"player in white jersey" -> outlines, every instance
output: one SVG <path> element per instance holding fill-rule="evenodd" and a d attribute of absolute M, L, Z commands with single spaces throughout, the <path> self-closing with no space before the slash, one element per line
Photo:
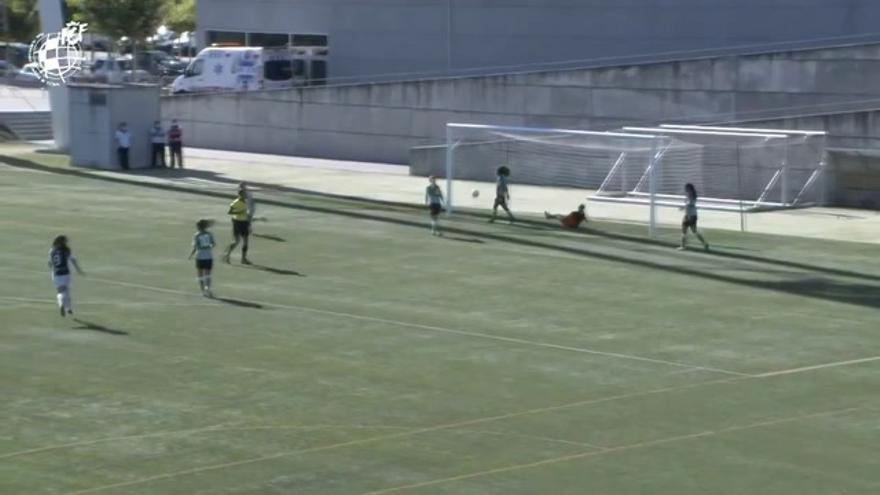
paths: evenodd
<path fill-rule="evenodd" d="M 705 250 L 709 251 L 709 245 L 705 239 L 697 229 L 698 216 L 696 202 L 697 204 L 698 195 L 694 185 L 688 182 L 685 186 L 686 201 L 683 208 L 685 212 L 682 222 L 681 246 L 677 249 L 682 250 L 686 249 L 687 243 L 687 234 L 689 229 L 693 232 L 703 245 Z"/>
<path fill-rule="evenodd" d="M 192 248 L 189 259 L 196 257 L 196 268 L 200 289 L 203 295 L 207 297 L 214 297 L 211 290 L 212 280 L 211 276 L 213 264 L 213 249 L 215 246 L 215 241 L 212 233 L 207 230 L 210 225 L 210 221 L 202 219 L 197 222 L 197 232 L 193 235 Z"/>
<path fill-rule="evenodd" d="M 51 271 L 52 280 L 56 290 L 56 298 L 61 316 L 64 317 L 68 314 L 72 314 L 72 303 L 70 291 L 70 265 L 72 264 L 76 270 L 80 275 L 84 275 L 72 253 L 68 245 L 68 239 L 65 235 L 60 235 L 53 240 L 52 247 L 50 251 L 48 265 Z"/>
<path fill-rule="evenodd" d="M 441 188 L 437 185 L 435 176 L 429 176 L 429 184 L 426 189 L 425 196 L 425 201 L 430 210 L 431 224 L 431 231 L 432 235 L 442 235 L 438 227 L 438 217 L 442 211 L 444 203 L 443 194 Z"/>

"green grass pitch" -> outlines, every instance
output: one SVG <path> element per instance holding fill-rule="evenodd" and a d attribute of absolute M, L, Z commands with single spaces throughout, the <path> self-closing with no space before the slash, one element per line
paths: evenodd
<path fill-rule="evenodd" d="M 230 240 L 225 214 L 234 186 L 182 180 L 172 189 L 0 165 L 3 239 L 0 265 L 0 494 L 426 494 L 779 495 L 880 493 L 880 336 L 880 275 L 877 246 L 708 231 L 717 253 L 675 252 L 676 232 L 664 231 L 659 243 L 644 240 L 644 227 L 599 223 L 580 233 L 563 232 L 539 220 L 521 225 L 487 224 L 481 215 L 457 215 L 443 224 L 451 230 L 444 239 L 430 236 L 423 210 L 286 191 L 258 192 L 268 223 L 257 224 L 250 255 L 257 267 L 217 264 L 213 278 L 218 301 L 201 298 L 188 252 L 196 218 L 217 218 L 214 234 L 223 246 Z M 51 238 L 65 232 L 87 275 L 74 278 L 75 321 L 58 317 L 45 262 Z"/>

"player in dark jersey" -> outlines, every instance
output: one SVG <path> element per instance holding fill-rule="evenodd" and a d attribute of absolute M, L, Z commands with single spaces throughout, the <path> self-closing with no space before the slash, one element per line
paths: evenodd
<path fill-rule="evenodd" d="M 689 229 L 693 232 L 703 245 L 705 250 L 709 251 L 709 245 L 705 239 L 697 229 L 698 216 L 696 202 L 697 204 L 698 195 L 694 185 L 688 182 L 685 186 L 686 202 L 682 208 L 685 212 L 682 222 L 681 246 L 677 249 L 682 250 L 686 249 L 687 243 L 687 234 Z"/>
<path fill-rule="evenodd" d="M 68 245 L 68 239 L 65 235 L 60 235 L 53 240 L 52 247 L 50 251 L 48 265 L 51 271 L 52 280 L 56 290 L 56 298 L 61 316 L 64 317 L 68 314 L 72 314 L 72 304 L 70 292 L 70 265 L 72 265 L 80 275 L 84 275 L 72 253 Z"/>
<path fill-rule="evenodd" d="M 585 205 L 580 203 L 578 210 L 570 212 L 568 215 L 555 214 L 551 214 L 545 211 L 545 217 L 548 219 L 555 219 L 559 220 L 561 225 L 566 228 L 575 229 L 588 220 L 588 218 L 585 212 Z"/>
<path fill-rule="evenodd" d="M 193 235 L 192 248 L 189 256 L 189 260 L 196 256 L 196 265 L 197 275 L 201 292 L 206 297 L 214 297 L 211 288 L 212 280 L 211 276 L 213 264 L 213 249 L 215 246 L 215 241 L 212 233 L 207 230 L 211 223 L 210 221 L 202 219 L 197 222 L 197 232 Z"/>
<path fill-rule="evenodd" d="M 491 224 L 496 220 L 498 207 L 503 208 L 509 217 L 510 222 L 513 223 L 515 219 L 508 206 L 508 202 L 510 198 L 508 181 L 510 173 L 509 167 L 502 166 L 497 168 L 496 195 L 493 205 L 492 217 L 488 220 Z"/>
<path fill-rule="evenodd" d="M 432 235 L 442 235 L 442 233 L 439 229 L 438 224 L 438 218 L 443 209 L 444 199 L 441 188 L 437 185 L 435 176 L 429 176 L 429 184 L 426 188 L 425 197 L 425 201 L 429 208 L 431 220 L 431 231 Z"/>

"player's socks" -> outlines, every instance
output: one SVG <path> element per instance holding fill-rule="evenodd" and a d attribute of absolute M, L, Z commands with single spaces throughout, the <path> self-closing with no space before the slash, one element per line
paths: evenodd
<path fill-rule="evenodd" d="M 68 288 L 68 290 L 63 291 L 62 295 L 63 307 L 68 314 L 72 314 L 72 302 L 70 293 Z"/>

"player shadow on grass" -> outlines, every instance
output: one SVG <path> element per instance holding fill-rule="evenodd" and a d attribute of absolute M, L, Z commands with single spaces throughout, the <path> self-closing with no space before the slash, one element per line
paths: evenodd
<path fill-rule="evenodd" d="M 262 271 L 278 275 L 294 276 L 301 277 L 305 277 L 306 275 L 297 271 L 273 267 L 254 263 L 249 265 L 232 265 L 233 267 L 240 268 Z"/>
<path fill-rule="evenodd" d="M 254 309 L 258 309 L 262 310 L 266 308 L 261 304 L 253 302 L 241 300 L 225 297 L 216 297 L 215 295 L 214 300 L 227 304 L 234 306 L 245 308 Z"/>
<path fill-rule="evenodd" d="M 577 247 L 557 245 L 542 239 L 516 237 L 496 231 L 478 231 L 446 226 L 445 232 L 477 237 L 481 239 L 516 244 L 619 263 L 739 285 L 870 307 L 880 307 L 880 285 L 830 281 L 815 283 L 821 276 L 828 275 L 880 282 L 880 275 L 832 268 L 804 263 L 740 253 L 712 251 L 693 255 L 753 262 L 804 270 L 804 277 L 812 276 L 810 283 L 801 282 L 756 280 L 709 272 L 693 266 L 670 264 L 651 260 L 636 253 L 627 256 L 625 250 L 620 250 L 621 254 L 592 250 L 589 244 Z M 399 209 L 399 213 L 410 214 L 425 211 L 423 206 L 310 191 L 270 184 L 250 183 L 255 187 L 280 192 L 322 197 L 338 204 L 319 205 L 269 199 L 261 200 L 263 204 L 284 208 L 386 223 L 423 229 L 425 224 L 408 216 L 402 218 L 385 216 L 359 208 L 353 210 L 346 203 L 382 205 Z M 229 193 L 190 187 L 183 184 L 145 183 L 134 177 L 97 175 L 89 171 L 47 166 L 22 158 L 0 155 L 0 162 L 17 167 L 147 188 L 202 196 L 226 200 Z M 671 257 L 675 245 L 669 242 L 589 228 L 574 231 L 586 236 L 593 236 L 646 245 L 668 248 Z M 184 170 L 178 174 L 206 178 L 222 183 L 237 184 L 239 180 L 218 175 L 212 172 Z M 559 231 L 559 227 L 546 222 L 519 219 L 518 224 L 532 226 L 537 230 L 545 229 Z M 483 213 L 462 211 L 457 214 L 465 218 L 487 218 Z M 170 175 L 165 171 L 145 171 L 141 175 Z"/>
<path fill-rule="evenodd" d="M 481 244 L 485 244 L 485 241 L 474 237 L 464 237 L 445 234 L 440 237 L 443 239 L 460 242 L 468 243 Z"/>
<path fill-rule="evenodd" d="M 264 234 L 252 233 L 250 237 L 254 237 L 267 240 L 283 243 L 287 243 L 287 240 L 278 236 L 273 235 L 269 234 Z"/>
<path fill-rule="evenodd" d="M 129 333 L 125 331 L 110 328 L 102 325 L 77 318 L 74 318 L 73 321 L 80 325 L 73 328 L 79 330 L 88 330 L 114 335 L 122 336 L 129 335 Z"/>

